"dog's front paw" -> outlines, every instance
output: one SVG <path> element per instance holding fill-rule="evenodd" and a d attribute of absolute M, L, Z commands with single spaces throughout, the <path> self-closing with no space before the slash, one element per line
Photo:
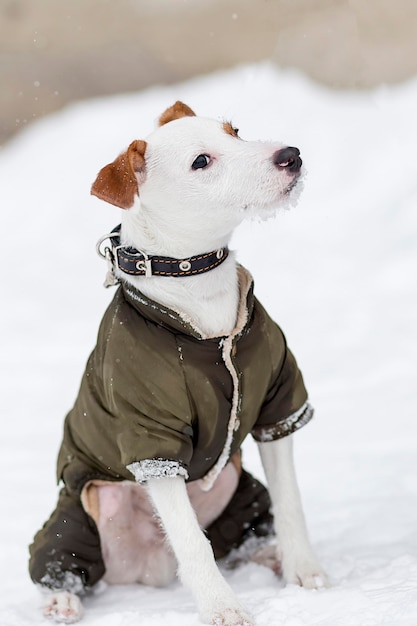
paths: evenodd
<path fill-rule="evenodd" d="M 283 558 L 282 563 L 282 570 L 285 581 L 289 584 L 296 584 L 309 589 L 321 589 L 329 586 L 329 584 L 327 576 L 320 566 L 319 566 L 314 557 L 310 558 L 288 559 Z"/>
<path fill-rule="evenodd" d="M 48 596 L 43 608 L 43 612 L 46 617 L 58 623 L 71 624 L 78 622 L 81 618 L 83 614 L 82 604 L 78 596 L 74 594 L 64 591 L 52 593 Z"/>
<path fill-rule="evenodd" d="M 225 609 L 215 614 L 213 619 L 211 622 L 212 626 L 254 626 L 253 622 L 247 613 L 241 610 L 233 609 Z"/>

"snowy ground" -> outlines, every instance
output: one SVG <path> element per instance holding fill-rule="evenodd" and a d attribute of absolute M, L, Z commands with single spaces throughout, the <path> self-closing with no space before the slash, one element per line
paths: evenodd
<path fill-rule="evenodd" d="M 105 267 L 94 253 L 95 240 L 118 222 L 118 210 L 89 197 L 89 187 L 99 168 L 114 158 L 132 139 L 147 136 L 157 115 L 179 97 L 201 114 L 232 119 L 243 138 L 279 139 L 299 147 L 309 172 L 304 193 L 297 208 L 266 223 L 243 225 L 233 244 L 255 277 L 257 294 L 282 326 L 302 368 L 316 412 L 316 419 L 297 435 L 297 466 L 312 542 L 331 579 L 332 588 L 317 593 L 282 584 L 270 571 L 250 564 L 225 575 L 255 617 L 257 625 L 313 626 L 415 626 L 417 622 L 417 364 L 417 214 L 417 124 L 417 82 L 360 94 L 330 92 L 295 74 L 279 72 L 265 63 L 166 88 L 79 104 L 29 127 L 0 153 L 0 174 L 3 211 L 1 336 L 2 428 L 0 462 L 2 514 L 0 520 L 0 626 L 32 626 L 44 623 L 39 612 L 40 598 L 27 576 L 27 545 L 55 504 L 54 466 L 64 415 L 74 398 L 87 355 L 93 346 L 100 317 L 113 292 L 102 288 Z M 178 583 L 163 591 L 138 587 L 109 588 L 88 600 L 85 626 L 191 626 L 199 623 L 191 596 Z M 253 442 L 246 443 L 245 462 L 256 475 L 263 476 Z"/>

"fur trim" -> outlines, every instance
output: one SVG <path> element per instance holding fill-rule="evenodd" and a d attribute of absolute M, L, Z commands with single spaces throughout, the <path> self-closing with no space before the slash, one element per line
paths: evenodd
<path fill-rule="evenodd" d="M 145 459 L 145 460 L 134 462 L 128 465 L 127 468 L 134 476 L 137 482 L 143 483 L 152 478 L 170 477 L 183 476 L 186 480 L 188 477 L 188 471 L 177 461 L 161 459 Z"/>
<path fill-rule="evenodd" d="M 314 414 L 314 409 L 307 400 L 299 410 L 295 412 L 286 418 L 280 421 L 275 424 L 255 427 L 252 431 L 252 435 L 257 442 L 266 442 L 271 441 L 285 437 L 291 434 L 309 422 L 312 418 Z"/>
<path fill-rule="evenodd" d="M 233 363 L 232 354 L 234 344 L 234 340 L 243 330 L 247 322 L 248 312 L 246 304 L 248 291 L 252 283 L 251 274 L 242 268 L 239 268 L 240 290 L 241 290 L 238 314 L 235 328 L 229 336 L 222 340 L 222 357 L 233 381 L 233 389 L 232 406 L 228 426 L 226 440 L 221 454 L 215 464 L 204 477 L 200 479 L 200 483 L 202 491 L 209 491 L 212 487 L 216 479 L 227 463 L 230 457 L 234 433 L 239 427 L 239 421 L 238 416 L 240 405 L 240 394 L 239 376 Z"/>

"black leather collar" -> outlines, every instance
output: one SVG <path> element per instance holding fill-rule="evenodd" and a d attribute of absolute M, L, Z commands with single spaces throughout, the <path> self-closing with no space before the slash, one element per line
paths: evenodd
<path fill-rule="evenodd" d="M 212 270 L 225 261 L 229 253 L 228 247 L 223 248 L 191 257 L 180 259 L 162 256 L 148 255 L 144 252 L 131 247 L 122 246 L 120 242 L 120 235 L 121 225 L 118 225 L 111 233 L 101 238 L 97 245 L 98 253 L 109 261 L 113 269 L 116 267 L 125 273 L 134 276 L 160 276 L 183 277 L 197 275 Z M 103 252 L 100 245 L 107 240 L 111 241 L 111 247 L 105 247 Z"/>

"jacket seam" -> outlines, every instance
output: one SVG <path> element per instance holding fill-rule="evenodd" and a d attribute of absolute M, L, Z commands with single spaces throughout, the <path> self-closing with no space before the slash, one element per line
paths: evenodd
<path fill-rule="evenodd" d="M 177 356 L 182 375 L 183 381 L 187 396 L 188 406 L 189 411 L 190 415 L 193 432 L 193 439 L 194 441 L 194 428 L 196 421 L 198 424 L 198 420 L 196 420 L 196 413 L 190 390 L 187 381 L 184 365 L 184 360 L 182 351 L 182 347 L 179 342 L 179 336 L 175 334 L 174 338 L 177 350 Z M 195 443 L 192 440 L 193 448 Z"/>

